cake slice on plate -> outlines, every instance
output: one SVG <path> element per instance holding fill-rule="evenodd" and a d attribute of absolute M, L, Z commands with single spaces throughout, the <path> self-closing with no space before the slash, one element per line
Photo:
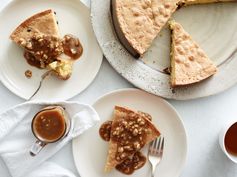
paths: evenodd
<path fill-rule="evenodd" d="M 127 108 L 123 107 L 115 106 L 112 125 L 111 130 L 107 160 L 105 167 L 105 171 L 108 172 L 121 163 L 125 160 L 132 156 L 147 144 L 152 141 L 160 135 L 160 133 L 153 123 L 148 119 L 144 116 L 139 113 Z"/>
<path fill-rule="evenodd" d="M 199 82 L 213 75 L 217 72 L 217 68 L 214 63 L 210 60 L 203 50 L 192 38 L 184 29 L 180 24 L 174 21 L 170 21 L 170 27 L 172 34 L 171 39 L 172 37 L 171 58 L 171 86 L 173 87 L 187 85 Z"/>
<path fill-rule="evenodd" d="M 130 54 L 131 54 L 136 58 L 138 58 L 144 54 L 148 49 L 151 45 L 153 41 L 175 11 L 177 7 L 178 0 L 134 0 L 111 0 L 112 14 L 113 21 L 116 33 L 120 41 Z"/>
<path fill-rule="evenodd" d="M 236 0 L 181 0 L 179 4 L 182 6 L 182 5 L 187 6 L 185 5 L 200 4 L 215 3 L 220 2 L 237 2 Z"/>
<path fill-rule="evenodd" d="M 25 40 L 29 39 L 33 36 L 34 32 L 42 33 L 46 35 L 50 35 L 58 37 L 60 37 L 60 33 L 59 32 L 56 18 L 54 13 L 53 10 L 49 9 L 49 10 L 44 11 L 36 14 L 32 16 L 20 24 L 13 32 L 10 36 L 11 40 L 20 45 L 21 45 L 22 39 L 26 39 Z"/>
<path fill-rule="evenodd" d="M 36 14 L 27 19 L 23 22 L 14 30 L 10 36 L 10 39 L 20 46 L 26 50 L 24 55 L 28 63 L 39 68 L 44 69 L 49 69 L 53 71 L 58 78 L 65 80 L 71 76 L 73 62 L 68 60 L 72 59 L 65 55 L 62 42 L 59 31 L 55 14 L 53 10 L 50 9 Z"/>

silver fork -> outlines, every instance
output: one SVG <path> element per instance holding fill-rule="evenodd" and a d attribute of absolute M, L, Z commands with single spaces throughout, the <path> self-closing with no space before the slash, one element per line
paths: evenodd
<path fill-rule="evenodd" d="M 152 167 L 152 177 L 155 177 L 155 171 L 157 166 L 160 162 L 162 158 L 163 154 L 164 144 L 164 137 L 160 136 L 160 137 L 151 142 L 149 146 L 148 157 L 150 163 Z"/>
<path fill-rule="evenodd" d="M 52 72 L 52 70 L 48 70 L 50 71 L 45 72 L 41 77 L 40 83 L 38 87 L 35 92 L 31 95 L 31 97 L 26 100 L 29 101 L 37 94 L 41 87 L 43 82 L 47 76 L 51 74 Z"/>

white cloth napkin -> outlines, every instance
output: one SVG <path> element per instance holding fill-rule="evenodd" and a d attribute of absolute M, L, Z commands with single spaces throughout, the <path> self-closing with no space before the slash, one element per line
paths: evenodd
<path fill-rule="evenodd" d="M 69 172 L 54 164 L 50 164 L 48 167 L 44 162 L 58 151 L 73 138 L 79 135 L 96 124 L 99 120 L 98 114 L 96 112 L 91 106 L 74 102 L 60 102 L 56 103 L 48 102 L 36 102 L 32 101 L 17 106 L 8 110 L 0 115 L 0 156 L 5 163 L 12 177 L 33 177 L 37 176 L 44 177 L 51 177 L 60 176 L 60 168 L 61 170 L 61 177 L 66 177 L 68 176 L 73 177 Z M 48 105 L 61 105 L 66 108 L 67 113 L 71 119 L 71 127 L 67 136 L 63 139 L 55 143 L 49 144 L 46 145 L 37 156 L 34 157 L 30 156 L 29 151 L 31 147 L 36 140 L 31 130 L 31 123 L 32 119 L 37 112 Z M 55 175 L 56 171 L 58 175 Z M 34 171 L 37 170 L 37 173 Z"/>

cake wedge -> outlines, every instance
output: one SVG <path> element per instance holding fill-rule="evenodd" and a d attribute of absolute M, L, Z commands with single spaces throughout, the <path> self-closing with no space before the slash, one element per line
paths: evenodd
<path fill-rule="evenodd" d="M 115 106 L 112 125 L 111 130 L 111 135 L 109 143 L 109 147 L 106 165 L 105 166 L 105 171 L 108 172 L 114 168 L 119 164 L 121 164 L 125 160 L 132 156 L 147 144 L 152 141 L 160 135 L 160 133 L 153 123 L 148 119 L 142 115 L 137 112 L 125 107 Z"/>
<path fill-rule="evenodd" d="M 82 48 L 81 44 L 76 40 L 78 38 L 67 35 L 63 38 L 61 38 L 55 14 L 57 14 L 51 9 L 37 13 L 24 21 L 14 30 L 10 36 L 10 39 L 25 50 L 24 56 L 27 62 L 31 65 L 41 69 L 48 69 L 52 70 L 55 75 L 60 79 L 65 80 L 69 79 L 72 73 L 72 68 L 75 60 L 81 56 L 82 52 L 81 51 L 80 56 L 75 59 L 70 55 L 69 57 L 68 51 L 65 55 L 65 50 L 78 54 L 76 49 L 80 47 Z M 74 45 L 76 41 L 79 45 Z"/>
<path fill-rule="evenodd" d="M 217 68 L 213 62 L 208 57 L 204 51 L 192 38 L 184 29 L 180 24 L 174 21 L 170 21 L 169 23 L 171 31 L 171 38 L 172 42 L 171 51 L 171 86 L 173 87 L 187 85 L 199 82 L 213 75 L 217 72 Z"/>
<path fill-rule="evenodd" d="M 26 40 L 31 38 L 35 32 L 41 33 L 47 35 L 51 35 L 56 37 L 60 37 L 60 35 L 58 27 L 56 18 L 53 10 L 49 9 L 38 13 L 30 17 L 23 22 L 14 30 L 10 36 L 10 39 L 14 41 L 16 43 L 20 45 L 21 45 L 22 39 Z"/>

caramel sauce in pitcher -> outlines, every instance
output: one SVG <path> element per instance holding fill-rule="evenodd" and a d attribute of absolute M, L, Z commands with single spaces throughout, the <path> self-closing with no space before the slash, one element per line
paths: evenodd
<path fill-rule="evenodd" d="M 58 140 L 64 136 L 66 129 L 66 124 L 64 116 L 62 112 L 56 108 L 51 109 L 45 110 L 44 110 L 40 112 L 35 116 L 32 127 L 34 133 L 40 140 L 48 142 L 54 142 Z"/>

